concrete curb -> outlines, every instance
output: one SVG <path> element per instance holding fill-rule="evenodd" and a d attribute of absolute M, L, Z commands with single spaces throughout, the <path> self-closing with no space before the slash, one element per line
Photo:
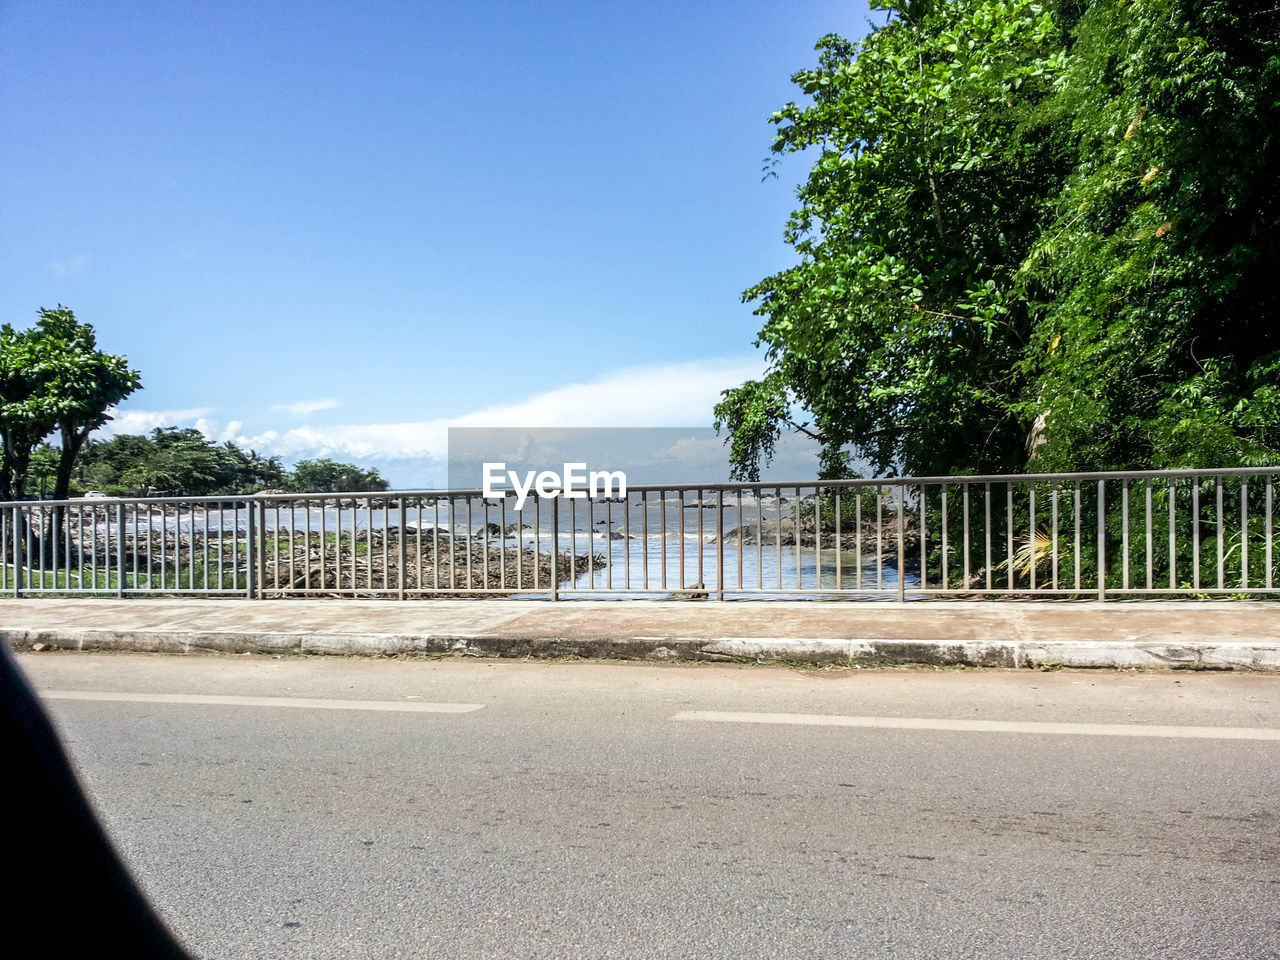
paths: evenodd
<path fill-rule="evenodd" d="M 1163 668 L 1280 671 L 1280 643 L 1273 640 L 1218 642 L 1181 642 L 1084 640 L 1033 642 L 1018 640 L 945 641 L 922 639 L 874 639 L 648 636 L 413 635 L 341 632 L 221 632 L 55 628 L 47 629 L 0 629 L 0 640 L 19 650 L 43 644 L 60 649 L 181 653 L 202 652 L 355 655 L 459 655 L 507 658 L 571 657 L 676 661 L 729 661 L 928 665 L 1021 668 L 1052 666 L 1075 668 Z"/>

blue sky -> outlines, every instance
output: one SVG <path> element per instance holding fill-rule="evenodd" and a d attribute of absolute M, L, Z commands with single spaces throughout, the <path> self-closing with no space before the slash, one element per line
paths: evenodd
<path fill-rule="evenodd" d="M 706 426 L 718 391 L 763 368 L 751 344 L 758 324 L 738 298 L 744 287 L 794 261 L 780 235 L 806 162 L 798 157 L 761 181 L 772 132 L 767 116 L 797 94 L 788 77 L 816 60 L 812 45 L 825 33 L 864 34 L 867 12 L 863 2 L 523 3 L 49 3 L 5 0 L 0 15 L 0 317 L 21 327 L 43 306 L 66 305 L 97 329 L 103 349 L 124 354 L 142 371 L 145 388 L 121 406 L 114 428 L 137 433 L 159 424 L 187 425 L 293 459 L 324 454 L 378 466 L 399 487 L 441 483 L 447 426 Z"/>

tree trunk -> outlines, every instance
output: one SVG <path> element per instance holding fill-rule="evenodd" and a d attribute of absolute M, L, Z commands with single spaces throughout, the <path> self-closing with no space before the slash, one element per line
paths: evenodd
<path fill-rule="evenodd" d="M 53 497 L 54 501 L 66 500 L 69 495 L 69 487 L 77 455 L 88 437 L 88 430 L 70 431 L 63 429 L 61 433 L 62 448 L 57 471 Z M 52 570 L 58 567 L 54 560 L 59 559 L 64 566 L 67 562 L 67 540 L 63 530 L 66 507 L 56 503 L 48 512 L 42 536 L 42 553 Z"/>

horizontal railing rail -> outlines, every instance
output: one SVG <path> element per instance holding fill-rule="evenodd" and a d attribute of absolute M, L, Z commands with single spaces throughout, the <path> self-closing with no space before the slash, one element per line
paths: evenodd
<path fill-rule="evenodd" d="M 629 486 L 625 497 L 530 498 L 517 510 L 514 492 L 486 498 L 480 489 L 82 499 L 0 503 L 0 595 L 179 595 L 265 597 L 560 597 L 778 598 L 1073 597 L 1265 596 L 1279 593 L 1274 544 L 1274 485 L 1280 467 L 1226 469 L 877 478 L 835 481 L 686 483 Z"/>

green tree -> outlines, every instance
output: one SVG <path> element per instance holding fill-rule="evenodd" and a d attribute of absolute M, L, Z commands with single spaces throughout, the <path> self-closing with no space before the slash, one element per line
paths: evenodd
<path fill-rule="evenodd" d="M 18 331 L 6 323 L 0 330 L 0 439 L 4 443 L 0 467 L 0 499 L 18 500 L 25 498 L 27 477 L 32 456 L 37 447 L 56 427 L 57 409 L 46 385 L 51 376 L 44 353 L 33 330 Z"/>
<path fill-rule="evenodd" d="M 227 490 L 233 486 L 237 476 L 235 459 L 223 448 L 211 443 L 197 429 L 168 427 L 153 430 L 142 457 L 128 464 L 120 474 L 120 483 L 131 490 L 146 494 L 174 492 L 196 495 L 205 495 Z"/>
<path fill-rule="evenodd" d="M 61 455 L 60 451 L 46 443 L 41 443 L 32 453 L 28 470 L 28 482 L 33 488 L 38 488 L 39 494 L 42 498 L 53 489 L 56 482 Z"/>
<path fill-rule="evenodd" d="M 1077 26 L 1060 92 L 1049 105 L 1054 123 L 1070 128 L 1075 145 L 1072 170 L 1054 203 L 1054 215 L 1019 267 L 1018 288 L 1038 319 L 1021 367 L 1029 385 L 1022 416 L 1044 413 L 1044 435 L 1036 459 L 1050 469 L 1275 464 L 1280 444 L 1280 295 L 1274 278 L 1280 251 L 1280 7 L 1218 0 L 1107 0 L 1088 4 Z"/>
<path fill-rule="evenodd" d="M 36 329 L 58 354 L 57 376 L 50 386 L 57 399 L 57 425 L 61 452 L 54 490 L 54 499 L 64 499 L 68 496 L 75 460 L 92 432 L 111 420 L 109 410 L 142 386 L 139 373 L 129 367 L 125 357 L 106 354 L 98 350 L 93 326 L 76 321 L 72 311 L 61 306 L 54 310 L 41 309 Z"/>
<path fill-rule="evenodd" d="M 386 490 L 388 485 L 375 468 L 366 468 L 322 458 L 313 460 L 304 460 L 297 463 L 293 472 L 291 487 L 301 492 L 325 493 L 348 492 L 373 492 Z"/>
<path fill-rule="evenodd" d="M 1058 469 L 1274 462 L 1280 445 L 1280 334 L 1271 269 L 1278 262 L 1280 127 L 1280 10 L 1215 0 L 1145 0 L 1041 3 L 1028 0 L 957 0 L 950 2 L 872 3 L 889 14 L 887 23 L 856 44 L 832 35 L 819 42 L 819 65 L 794 77 L 809 101 L 774 114 L 776 154 L 817 153 L 785 233 L 801 261 L 743 294 L 765 321 L 757 337 L 771 364 L 765 377 L 726 392 L 715 410 L 718 426 L 728 429 L 736 474 L 752 478 L 783 431 L 800 429 L 821 441 L 826 475 L 845 470 L 844 451 L 853 448 L 879 470 L 925 474 L 1021 470 L 1030 462 Z"/>
<path fill-rule="evenodd" d="M 851 444 L 879 470 L 935 471 L 942 466 L 1006 467 L 1023 449 L 1030 424 L 1019 406 L 1023 385 L 1015 366 L 1029 331 L 1028 311 L 1011 297 L 1012 268 L 1036 234 L 1047 203 L 1042 186 L 1063 173 L 1060 145 L 1036 113 L 1065 66 L 1059 27 L 1041 5 L 1027 0 L 968 0 L 956 3 L 871 4 L 895 16 L 858 44 L 831 35 L 818 42 L 819 65 L 792 78 L 812 102 L 787 105 L 773 116 L 775 154 L 818 151 L 784 235 L 800 256 L 800 263 L 755 285 L 743 295 L 766 320 L 756 342 L 765 345 L 771 368 L 766 378 L 729 391 L 714 412 L 731 436 L 738 475 L 753 476 L 797 406 L 813 417 L 800 425 L 823 444 L 826 473 L 839 473 L 844 449 Z"/>
<path fill-rule="evenodd" d="M 0 332 L 0 426 L 4 440 L 3 476 L 0 480 L 0 495 L 7 499 L 24 497 L 30 460 L 37 444 L 56 431 L 61 445 L 54 487 L 55 499 L 67 497 L 75 459 L 91 432 L 110 420 L 108 410 L 141 386 L 138 373 L 129 368 L 124 358 L 99 352 L 92 326 L 76 321 L 73 312 L 61 306 L 55 309 L 40 309 L 35 327 L 17 332 L 7 324 Z"/>

